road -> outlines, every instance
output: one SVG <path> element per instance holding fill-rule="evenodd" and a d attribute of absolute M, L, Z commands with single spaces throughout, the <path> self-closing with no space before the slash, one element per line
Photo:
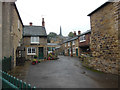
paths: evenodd
<path fill-rule="evenodd" d="M 63 56 L 59 56 L 59 58 L 58 60 L 48 61 L 44 61 L 39 64 L 35 65 L 30 65 L 25 81 L 33 86 L 36 86 L 38 88 L 117 88 L 118 86 L 118 76 L 110 74 L 101 73 L 92 71 L 87 69 L 81 65 L 81 63 L 77 57 Z"/>

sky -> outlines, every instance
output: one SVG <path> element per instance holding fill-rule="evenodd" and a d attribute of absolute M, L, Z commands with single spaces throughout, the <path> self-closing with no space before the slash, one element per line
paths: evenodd
<path fill-rule="evenodd" d="M 60 33 L 60 25 L 62 29 L 62 31 L 63 36 L 68 36 L 69 32 L 73 32 L 76 31 L 77 35 L 78 33 L 79 29 L 82 33 L 88 30 L 90 30 L 90 17 L 88 16 L 87 15 L 96 9 L 108 0 L 17 0 L 16 3 L 18 10 L 24 25 L 29 25 L 29 22 L 31 22 L 34 24 L 32 25 L 41 26 L 42 24 L 42 18 L 44 18 L 45 22 L 45 26 L 47 34 L 51 33 L 49 32 L 54 32 L 58 34 Z"/>

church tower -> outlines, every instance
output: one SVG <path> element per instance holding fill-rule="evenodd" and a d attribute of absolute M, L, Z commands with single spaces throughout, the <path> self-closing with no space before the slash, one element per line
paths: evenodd
<path fill-rule="evenodd" d="M 62 30 L 60 25 L 60 34 L 58 35 L 62 36 Z"/>

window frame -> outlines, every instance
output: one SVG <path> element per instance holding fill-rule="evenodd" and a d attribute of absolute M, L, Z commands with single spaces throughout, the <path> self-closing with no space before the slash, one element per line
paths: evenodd
<path fill-rule="evenodd" d="M 31 44 L 39 44 L 39 36 L 35 37 L 36 36 L 32 36 L 31 38 L 31 42 L 30 40 Z"/>
<path fill-rule="evenodd" d="M 72 45 L 75 45 L 75 41 L 72 41 Z"/>
<path fill-rule="evenodd" d="M 83 36 L 80 36 L 80 42 L 82 42 L 86 41 L 85 35 L 81 35 Z"/>
<path fill-rule="evenodd" d="M 27 47 L 27 55 L 36 55 L 36 47 Z M 28 51 L 30 48 L 30 52 Z M 34 53 L 33 51 L 34 48 Z"/>
<path fill-rule="evenodd" d="M 75 46 L 73 49 L 73 54 L 77 53 L 76 52 Z"/>
<path fill-rule="evenodd" d="M 68 42 L 68 46 L 70 46 L 70 42 Z"/>

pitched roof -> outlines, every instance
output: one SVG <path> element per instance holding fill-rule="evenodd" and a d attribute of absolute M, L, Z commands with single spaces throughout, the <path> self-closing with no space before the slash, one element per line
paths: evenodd
<path fill-rule="evenodd" d="M 24 27 L 23 23 L 18 10 L 16 4 L 14 2 L 15 9 L 18 15 L 18 17 L 23 27 Z"/>
<path fill-rule="evenodd" d="M 77 37 L 70 38 L 62 42 L 64 43 L 72 41 L 78 39 L 78 37 L 86 34 L 91 33 L 91 30 L 87 30 L 87 31 L 81 34 L 76 36 Z"/>
<path fill-rule="evenodd" d="M 23 36 L 47 36 L 45 27 L 41 26 L 24 26 L 23 31 Z"/>
<path fill-rule="evenodd" d="M 90 16 L 103 7 L 110 3 L 111 2 L 106 2 L 99 7 L 89 14 L 86 16 Z"/>
<path fill-rule="evenodd" d="M 83 34 L 77 35 L 80 36 L 85 35 L 92 32 L 90 31 L 92 30 L 86 30 L 88 31 L 81 33 Z"/>

